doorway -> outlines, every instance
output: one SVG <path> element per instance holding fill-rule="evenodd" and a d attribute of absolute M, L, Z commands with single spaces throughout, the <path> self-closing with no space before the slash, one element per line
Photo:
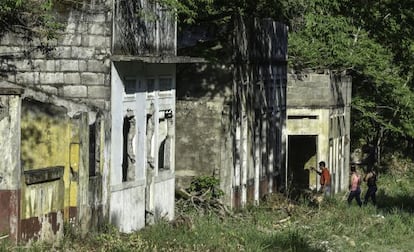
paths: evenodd
<path fill-rule="evenodd" d="M 315 189 L 316 185 L 316 173 L 311 171 L 310 168 L 313 167 L 317 168 L 317 135 L 288 135 L 288 151 L 287 174 L 287 188 L 289 193 L 292 197 L 296 197 L 300 195 L 303 191 L 311 189 Z"/>

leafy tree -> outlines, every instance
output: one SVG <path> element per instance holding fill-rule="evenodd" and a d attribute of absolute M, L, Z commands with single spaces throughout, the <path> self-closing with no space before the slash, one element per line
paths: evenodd
<path fill-rule="evenodd" d="M 7 32 L 12 32 L 16 34 L 20 34 L 24 39 L 31 40 L 36 37 L 50 39 L 55 37 L 58 29 L 61 28 L 61 24 L 57 22 L 53 13 L 53 8 L 54 0 L 2 0 L 0 3 L 0 36 Z"/>
<path fill-rule="evenodd" d="M 233 18 L 237 15 L 247 18 L 256 17 L 270 17 L 277 21 L 285 22 L 289 27 L 289 64 L 291 68 L 299 70 L 307 68 L 316 69 L 329 69 L 339 71 L 346 71 L 353 77 L 352 138 L 355 144 L 360 141 L 379 147 L 403 143 L 402 148 L 412 148 L 414 144 L 414 92 L 414 1 L 370 0 L 355 1 L 349 0 L 259 0 L 255 1 L 239 0 L 159 0 L 162 4 L 175 10 L 178 15 L 182 32 L 194 29 L 202 29 L 210 35 L 197 41 L 197 49 L 192 48 L 191 52 L 198 56 L 204 56 L 214 61 L 230 60 L 231 35 L 233 30 Z M 53 5 L 57 3 L 76 0 L 1 0 L 0 5 L 0 32 L 10 31 L 19 32 L 29 39 L 36 37 L 54 38 L 60 25 L 53 17 Z"/>
<path fill-rule="evenodd" d="M 208 22 L 228 29 L 222 29 L 224 35 L 231 33 L 231 17 L 236 14 L 248 17 L 269 17 L 287 23 L 289 27 L 289 66 L 297 70 L 308 68 L 315 69 L 329 69 L 339 71 L 346 71 L 353 77 L 352 132 L 354 143 L 364 142 L 375 146 L 379 149 L 384 145 L 407 144 L 403 148 L 413 146 L 414 130 L 413 78 L 414 70 L 414 2 L 407 0 L 397 2 L 389 0 L 366 0 L 362 1 L 340 0 L 270 0 L 249 1 L 241 0 L 232 1 L 210 0 L 185 0 L 181 2 L 188 9 L 181 20 L 203 26 Z M 218 36 L 216 42 L 229 47 L 225 42 L 229 38 Z M 224 54 L 217 54 L 218 58 Z"/>

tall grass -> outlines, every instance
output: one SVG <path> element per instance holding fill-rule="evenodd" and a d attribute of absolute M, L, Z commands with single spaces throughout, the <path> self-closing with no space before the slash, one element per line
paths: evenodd
<path fill-rule="evenodd" d="M 279 205 L 271 202 L 266 202 L 257 207 L 250 207 L 235 213 L 233 217 L 227 217 L 223 218 L 214 214 L 198 214 L 194 212 L 188 215 L 192 221 L 191 225 L 172 225 L 167 222 L 163 221 L 132 234 L 121 234 L 114 227 L 108 226 L 104 232 L 91 234 L 86 238 L 81 238 L 73 234 L 58 246 L 53 248 L 54 251 L 260 251 L 308 251 L 312 252 L 323 251 L 414 251 L 414 220 L 413 213 L 414 205 L 413 200 L 414 184 L 410 183 L 414 178 L 413 173 L 398 177 L 393 175 L 380 176 L 378 182 L 379 190 L 377 199 L 378 203 L 376 207 L 369 204 L 360 208 L 355 204 L 348 206 L 343 193 L 337 195 L 325 201 L 319 206 L 312 206 L 305 201 L 298 203 L 290 202 Z M 30 251 L 50 251 L 44 245 L 38 246 L 34 245 Z M 9 245 L 0 244 L 1 252 L 9 249 Z M 367 188 L 363 187 L 362 197 Z"/>

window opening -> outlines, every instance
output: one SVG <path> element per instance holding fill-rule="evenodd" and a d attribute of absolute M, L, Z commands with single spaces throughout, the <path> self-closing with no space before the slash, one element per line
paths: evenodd
<path fill-rule="evenodd" d="M 89 176 L 91 177 L 96 176 L 96 122 L 89 126 Z"/>
<path fill-rule="evenodd" d="M 123 123 L 123 152 L 122 175 L 122 182 L 129 181 L 133 181 L 135 177 L 135 157 L 133 145 L 133 141 L 135 136 L 136 124 L 135 117 L 132 110 L 128 109 L 125 117 Z"/>

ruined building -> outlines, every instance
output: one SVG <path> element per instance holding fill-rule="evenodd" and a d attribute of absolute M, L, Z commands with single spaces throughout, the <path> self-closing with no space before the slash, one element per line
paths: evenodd
<path fill-rule="evenodd" d="M 121 232 L 131 232 L 161 219 L 174 219 L 174 190 L 177 182 L 180 186 L 198 175 L 210 175 L 218 177 L 225 195 L 225 202 L 232 207 L 242 207 L 250 203 L 257 204 L 262 196 L 287 186 L 287 176 L 298 178 L 307 159 L 325 159 L 334 173 L 335 190 L 343 189 L 348 156 L 349 108 L 349 94 L 341 83 L 346 83 L 332 75 L 320 77 L 311 75 L 294 83 L 300 91 L 301 85 L 315 85 L 315 98 L 322 93 L 329 105 L 318 103 L 288 103 L 290 95 L 287 70 L 287 27 L 268 19 L 235 20 L 234 50 L 230 64 L 189 64 L 180 68 L 181 63 L 199 63 L 200 59 L 177 56 L 177 26 L 173 15 L 154 1 L 102 0 L 56 1 L 56 15 L 64 27 L 55 40 L 39 38 L 28 41 L 23 33 L 5 33 L 0 39 L 0 149 L 3 157 L 0 162 L 0 232 L 14 241 L 47 240 L 59 239 L 63 234 L 64 224 L 70 224 L 85 233 L 107 222 L 114 224 Z M 311 149 L 301 164 L 296 166 L 291 155 L 303 151 L 298 145 L 298 141 Z M 307 124 L 302 131 L 296 125 Z"/>
<path fill-rule="evenodd" d="M 351 93 L 351 78 L 343 73 L 336 73 L 332 71 L 317 72 L 313 71 L 303 71 L 305 72 L 288 75 L 287 104 L 287 120 L 286 133 L 287 155 L 285 184 L 299 190 L 308 189 L 319 189 L 319 177 L 315 172 L 311 171 L 310 167 L 318 168 L 318 161 L 324 161 L 331 172 L 332 186 L 331 190 L 335 193 L 347 189 L 349 181 L 350 141 L 350 115 Z"/>
<path fill-rule="evenodd" d="M 175 158 L 175 64 L 193 60 L 176 55 L 176 23 L 173 15 L 153 1 L 102 0 L 98 1 L 63 2 L 56 4 L 56 15 L 65 27 L 53 41 L 38 39 L 28 41 L 21 37 L 21 33 L 5 33 L 0 42 L 0 57 L 3 76 L 0 87 L 0 107 L 1 151 L 3 158 L 0 162 L 0 233 L 9 235 L 10 240 L 53 239 L 62 236 L 64 223 L 70 223 L 85 233 L 108 221 L 124 232 L 131 232 L 154 222 L 157 218 L 174 219 Z M 47 45 L 48 51 L 39 51 L 39 45 Z"/>
<path fill-rule="evenodd" d="M 227 205 L 236 208 L 259 203 L 261 197 L 277 190 L 284 176 L 285 158 L 285 141 L 283 135 L 286 123 L 287 45 L 287 26 L 269 19 L 255 19 L 246 20 L 240 19 L 234 20 L 235 24 L 232 63 L 202 64 L 180 69 L 178 76 L 181 84 L 177 89 L 177 116 L 176 126 L 177 137 L 176 150 L 180 155 L 176 163 L 177 186 L 186 187 L 192 177 L 201 175 L 215 176 L 220 179 L 220 187 L 225 192 L 224 200 Z"/>
<path fill-rule="evenodd" d="M 232 207 L 240 207 L 249 204 L 258 204 L 263 195 L 274 192 L 293 193 L 311 189 L 319 189 L 319 175 L 310 171 L 310 167 L 318 168 L 318 161 L 325 161 L 332 174 L 332 191 L 337 192 L 347 189 L 348 182 L 350 151 L 350 119 L 351 81 L 349 76 L 328 71 L 321 73 L 311 71 L 289 75 L 287 68 L 287 29 L 284 25 L 268 19 L 245 22 L 238 20 L 234 48 L 233 64 L 202 64 L 189 68 L 179 68 L 178 76 L 181 84 L 177 89 L 177 135 L 176 150 L 180 155 L 176 166 L 177 186 L 186 187 L 193 177 L 203 175 L 220 177 L 221 189 L 225 192 L 224 201 Z"/>

